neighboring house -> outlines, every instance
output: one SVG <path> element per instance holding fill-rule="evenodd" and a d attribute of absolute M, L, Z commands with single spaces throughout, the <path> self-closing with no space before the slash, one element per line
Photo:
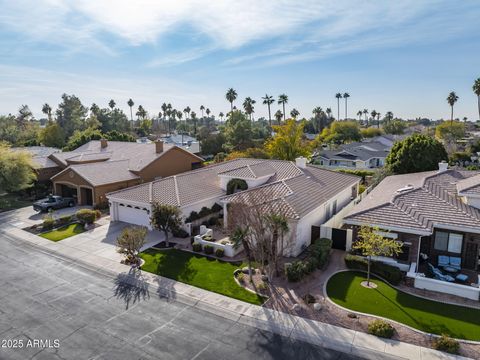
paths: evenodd
<path fill-rule="evenodd" d="M 36 167 L 37 177 L 37 181 L 41 183 L 49 182 L 51 177 L 61 171 L 61 167 L 57 163 L 53 161 L 49 158 L 52 154 L 61 152 L 61 150 L 57 148 L 52 147 L 36 146 L 31 146 L 27 147 L 12 147 L 11 150 L 14 151 L 27 151 L 32 155 L 32 159 Z"/>
<path fill-rule="evenodd" d="M 353 229 L 355 239 L 359 225 L 376 226 L 389 232 L 386 236 L 397 239 L 403 243 L 403 252 L 394 259 L 385 259 L 401 265 L 406 264 L 403 268 L 415 272 L 419 272 L 419 265 L 425 257 L 435 266 L 439 266 L 439 256 L 459 258 L 461 269 L 480 271 L 480 171 L 471 171 L 449 170 L 446 163 L 439 163 L 439 171 L 433 171 L 391 176 L 387 177 L 344 218 L 344 224 Z M 477 284 L 479 279 L 473 279 Z"/>
<path fill-rule="evenodd" d="M 173 175 L 200 167 L 203 159 L 185 150 L 172 145 L 165 144 L 161 141 L 146 144 L 133 142 L 126 142 L 101 140 L 93 140 L 70 152 L 53 153 L 48 157 L 49 161 L 55 162 L 62 170 L 51 178 L 55 195 L 75 197 L 79 205 L 98 205 L 106 203 L 106 193 L 156 179 Z"/>
<path fill-rule="evenodd" d="M 110 207 L 110 213 L 112 221 L 121 221 L 150 227 L 150 213 L 153 202 L 178 206 L 185 218 L 189 217 L 192 211 L 198 212 L 204 207 L 211 208 L 215 203 L 223 204 L 224 226 L 228 224 L 228 203 L 232 201 L 242 201 L 242 196 L 255 199 L 259 202 L 267 202 L 278 204 L 278 209 L 289 219 L 293 242 L 287 255 L 296 256 L 311 243 L 312 233 L 312 226 L 318 226 L 322 224 L 357 196 L 360 178 L 354 176 L 322 169 L 318 167 L 306 164 L 306 158 L 299 158 L 296 162 L 276 160 L 248 159 L 237 159 L 209 166 L 196 170 L 107 194 Z M 232 179 L 244 179 L 250 189 L 231 195 L 226 195 L 227 184 Z"/>
<path fill-rule="evenodd" d="M 408 136 L 406 135 L 399 135 L 385 134 L 381 134 L 383 135 L 376 136 L 372 138 L 366 138 L 362 141 L 367 143 L 372 142 L 377 142 L 387 146 L 390 150 L 391 148 L 395 142 L 400 141 L 406 138 Z"/>
<path fill-rule="evenodd" d="M 199 154 L 201 151 L 200 142 L 195 138 L 188 135 L 176 134 L 172 134 L 161 138 L 165 143 L 175 145 L 195 154 Z"/>
<path fill-rule="evenodd" d="M 342 145 L 337 149 L 323 149 L 316 152 L 312 158 L 312 163 L 322 166 L 330 168 L 368 169 L 383 167 L 385 163 L 385 160 L 391 148 L 391 146 L 379 142 L 375 142 L 358 142 Z"/>

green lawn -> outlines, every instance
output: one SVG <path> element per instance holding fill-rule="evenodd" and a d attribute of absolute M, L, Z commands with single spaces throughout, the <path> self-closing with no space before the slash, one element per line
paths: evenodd
<path fill-rule="evenodd" d="M 78 223 L 74 223 L 74 224 L 67 225 L 59 228 L 39 235 L 40 236 L 49 240 L 54 241 L 56 242 L 64 239 L 84 232 L 85 230 L 83 225 Z"/>
<path fill-rule="evenodd" d="M 13 194 L 4 194 L 0 195 L 0 212 L 7 211 L 24 207 L 31 206 L 32 206 L 32 202 L 28 200 L 22 199 L 19 195 Z"/>
<path fill-rule="evenodd" d="M 367 289 L 359 284 L 366 279 L 366 273 L 350 271 L 336 274 L 327 282 L 327 294 L 337 304 L 352 310 L 376 315 L 391 319 L 429 333 L 440 334 L 447 334 L 456 338 L 480 341 L 480 310 L 472 309 L 419 298 L 397 290 L 375 277 L 374 282 L 379 286 L 375 289 Z"/>
<path fill-rule="evenodd" d="M 234 281 L 233 276 L 234 270 L 245 265 L 237 265 L 174 249 L 161 251 L 152 249 L 148 249 L 140 254 L 145 263 L 142 267 L 142 270 L 153 273 L 201 288 L 250 303 L 255 304 L 262 304 L 265 299 L 250 292 L 241 287 Z"/>

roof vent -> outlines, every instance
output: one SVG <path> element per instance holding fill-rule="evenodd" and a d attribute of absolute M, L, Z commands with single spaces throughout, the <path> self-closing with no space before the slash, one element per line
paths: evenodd
<path fill-rule="evenodd" d="M 409 191 L 414 189 L 413 185 L 409 184 L 404 187 L 399 189 L 398 188 L 396 192 L 399 193 L 401 193 Z"/>
<path fill-rule="evenodd" d="M 448 170 L 448 163 L 445 161 L 443 161 L 438 163 L 438 173 L 440 173 L 444 172 Z"/>

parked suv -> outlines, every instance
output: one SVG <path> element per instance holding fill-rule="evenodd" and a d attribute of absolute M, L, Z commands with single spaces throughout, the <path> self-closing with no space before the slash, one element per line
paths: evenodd
<path fill-rule="evenodd" d="M 47 212 L 51 210 L 64 208 L 67 207 L 71 207 L 75 206 L 75 202 L 73 198 L 70 197 L 52 196 L 47 197 L 47 198 L 36 201 L 33 205 L 33 209 L 40 212 L 45 211 Z"/>

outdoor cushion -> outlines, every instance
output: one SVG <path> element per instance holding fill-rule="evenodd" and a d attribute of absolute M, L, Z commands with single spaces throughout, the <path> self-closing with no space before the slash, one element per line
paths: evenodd
<path fill-rule="evenodd" d="M 456 276 L 456 280 L 463 282 L 465 282 L 468 278 L 468 276 L 464 274 L 459 274 Z"/>
<path fill-rule="evenodd" d="M 443 279 L 442 280 L 449 282 L 453 282 L 455 280 L 452 276 L 448 275 L 443 275 Z"/>
<path fill-rule="evenodd" d="M 450 257 L 450 266 L 454 268 L 460 269 L 461 267 L 461 258 L 459 257 Z"/>
<path fill-rule="evenodd" d="M 439 255 L 438 258 L 438 266 L 448 266 L 450 264 L 450 260 L 448 256 L 443 255 Z"/>

